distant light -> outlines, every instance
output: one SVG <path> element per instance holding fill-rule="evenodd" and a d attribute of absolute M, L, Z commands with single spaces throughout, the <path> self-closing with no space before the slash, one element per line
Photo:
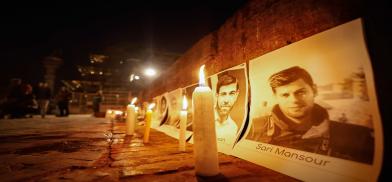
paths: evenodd
<path fill-rule="evenodd" d="M 117 115 L 122 115 L 123 113 L 123 112 L 118 110 L 114 110 L 114 114 Z"/>
<path fill-rule="evenodd" d="M 137 97 L 134 97 L 131 102 L 130 105 L 134 105 L 136 103 L 137 99 Z"/>
<path fill-rule="evenodd" d="M 135 80 L 139 80 L 141 78 L 137 75 L 133 74 L 131 74 L 130 78 L 130 82 L 131 82 Z"/>
<path fill-rule="evenodd" d="M 144 73 L 146 76 L 150 76 L 151 77 L 156 75 L 156 70 L 152 68 L 147 68 L 144 72 Z"/>
<path fill-rule="evenodd" d="M 95 74 L 95 72 L 93 71 L 89 72 L 92 74 Z"/>
<path fill-rule="evenodd" d="M 103 72 L 101 71 L 100 70 L 99 75 L 103 75 Z"/>
<path fill-rule="evenodd" d="M 151 110 L 155 107 L 155 103 L 151 103 L 150 105 L 149 103 L 148 109 Z"/>
<path fill-rule="evenodd" d="M 134 74 L 131 74 L 130 78 L 130 82 L 132 82 L 134 79 Z"/>

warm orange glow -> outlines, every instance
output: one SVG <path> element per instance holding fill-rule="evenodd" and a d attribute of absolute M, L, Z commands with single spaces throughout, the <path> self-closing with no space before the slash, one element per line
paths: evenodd
<path fill-rule="evenodd" d="M 205 78 L 204 71 L 205 65 L 203 65 L 200 67 L 199 74 L 199 86 L 205 86 Z"/>
<path fill-rule="evenodd" d="M 183 97 L 182 108 L 185 112 L 186 111 L 188 106 L 188 104 L 185 94 Z"/>
<path fill-rule="evenodd" d="M 151 110 L 155 107 L 155 103 L 153 103 L 149 105 L 148 108 L 150 110 Z"/>
<path fill-rule="evenodd" d="M 134 97 L 131 102 L 131 105 L 134 105 L 136 103 L 137 99 L 137 97 Z"/>
<path fill-rule="evenodd" d="M 115 110 L 113 111 L 115 115 L 122 115 L 123 113 L 124 112 L 117 110 Z"/>

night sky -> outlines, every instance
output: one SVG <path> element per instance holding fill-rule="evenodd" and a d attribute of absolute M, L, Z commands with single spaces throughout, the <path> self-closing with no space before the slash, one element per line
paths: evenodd
<path fill-rule="evenodd" d="M 16 77 L 21 78 L 26 82 L 34 84 L 43 78 L 44 72 L 41 61 L 46 56 L 57 50 L 61 51 L 64 63 L 59 70 L 58 79 L 72 79 L 79 78 L 75 68 L 77 64 L 88 64 L 88 57 L 90 53 L 104 53 L 109 47 L 132 47 L 157 49 L 179 54 L 183 53 L 205 35 L 219 28 L 228 17 L 232 16 L 234 12 L 244 4 L 246 0 L 226 0 L 224 1 L 158 1 L 153 3 L 145 0 L 143 4 L 130 1 L 115 2 L 111 1 L 94 1 L 82 4 L 69 1 L 57 2 L 48 1 L 46 4 L 26 3 L 3 4 L 0 9 L 1 31 L 0 29 L 1 77 L 0 82 L 2 89 L 9 83 L 10 78 Z"/>

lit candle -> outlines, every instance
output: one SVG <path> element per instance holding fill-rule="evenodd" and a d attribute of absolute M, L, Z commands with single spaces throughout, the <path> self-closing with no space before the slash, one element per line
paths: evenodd
<path fill-rule="evenodd" d="M 186 149 L 186 141 L 185 136 L 187 121 L 187 105 L 188 105 L 187 101 L 186 96 L 183 96 L 182 109 L 180 113 L 180 124 L 179 141 L 179 151 L 185 151 Z"/>
<path fill-rule="evenodd" d="M 149 137 L 151 124 L 151 120 L 152 110 L 155 106 L 155 104 L 154 103 L 149 105 L 145 116 L 145 126 L 144 139 L 144 143 L 148 143 L 149 141 Z"/>
<path fill-rule="evenodd" d="M 112 121 L 116 120 L 115 119 L 115 110 L 111 110 L 110 119 Z"/>
<path fill-rule="evenodd" d="M 134 134 L 135 126 L 135 121 L 136 123 L 135 116 L 136 114 L 135 107 L 134 103 L 135 104 L 137 100 L 137 97 L 136 97 L 132 99 L 131 104 L 127 106 L 127 110 L 126 127 L 126 134 L 128 135 L 132 135 Z"/>
<path fill-rule="evenodd" d="M 135 121 L 134 126 L 136 127 L 138 123 L 138 117 L 139 107 L 135 106 Z"/>
<path fill-rule="evenodd" d="M 105 117 L 105 119 L 111 119 L 112 110 L 108 109 L 106 112 Z"/>
<path fill-rule="evenodd" d="M 204 71 L 204 65 L 200 67 L 199 78 L 199 86 L 195 88 L 192 96 L 193 112 L 193 121 L 194 143 L 194 150 L 195 166 L 196 174 L 202 176 L 214 176 L 219 174 L 219 168 L 217 148 L 215 127 L 214 118 L 213 94 L 210 88 L 205 84 Z"/>
<path fill-rule="evenodd" d="M 135 126 L 136 126 L 139 120 L 137 117 L 138 117 L 139 113 L 139 107 L 136 106 L 135 109 Z"/>

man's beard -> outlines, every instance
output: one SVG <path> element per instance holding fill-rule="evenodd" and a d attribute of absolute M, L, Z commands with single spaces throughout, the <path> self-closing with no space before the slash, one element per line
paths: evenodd
<path fill-rule="evenodd" d="M 230 112 L 232 108 L 231 106 L 227 106 L 219 107 L 218 105 L 218 114 L 221 116 L 225 116 L 229 115 Z"/>

